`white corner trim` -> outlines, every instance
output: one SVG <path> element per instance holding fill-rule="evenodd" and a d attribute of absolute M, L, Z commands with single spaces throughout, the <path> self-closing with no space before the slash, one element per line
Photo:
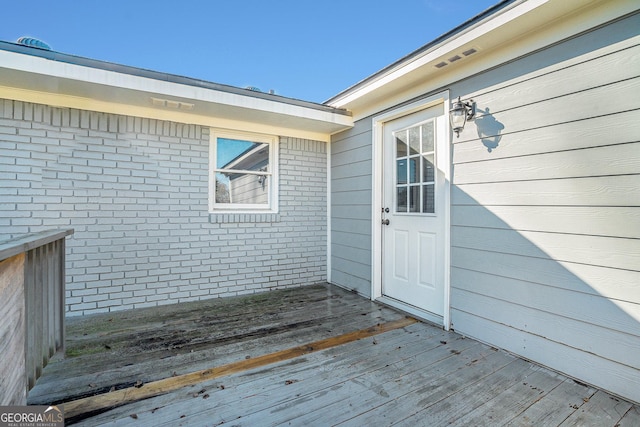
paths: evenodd
<path fill-rule="evenodd" d="M 327 196 L 327 206 L 326 210 L 327 218 L 327 234 L 326 247 L 327 245 L 326 263 L 327 273 L 326 271 L 327 282 L 331 284 L 332 278 L 332 260 L 331 262 L 332 251 L 331 247 L 332 241 L 331 237 L 332 229 L 332 223 L 331 219 L 332 211 L 332 203 L 331 164 L 331 153 L 332 145 L 330 140 L 326 145 L 326 154 L 327 158 L 326 163 Z"/>

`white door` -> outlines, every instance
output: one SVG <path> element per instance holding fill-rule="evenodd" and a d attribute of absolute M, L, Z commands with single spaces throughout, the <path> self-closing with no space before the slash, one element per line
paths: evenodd
<path fill-rule="evenodd" d="M 445 205 L 448 201 L 446 178 L 443 168 L 448 168 L 448 156 L 443 155 L 447 148 L 443 108 L 439 106 L 420 111 L 385 123 L 383 131 L 384 156 L 383 161 L 382 264 L 382 295 L 438 316 L 443 316 L 445 302 L 444 298 L 445 238 L 446 228 L 445 216 L 448 211 Z M 447 159 L 446 164 L 441 167 L 439 159 Z"/>

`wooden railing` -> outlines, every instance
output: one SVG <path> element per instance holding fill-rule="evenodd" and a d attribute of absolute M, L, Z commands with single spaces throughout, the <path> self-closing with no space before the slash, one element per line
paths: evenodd
<path fill-rule="evenodd" d="M 0 376 L 2 383 L 0 390 L 0 405 L 26 404 L 26 394 L 33 386 L 51 357 L 58 351 L 64 351 L 65 287 L 65 237 L 72 234 L 74 230 L 52 230 L 26 235 L 0 244 L 0 336 L 5 337 L 0 344 L 0 352 L 4 360 L 0 369 Z"/>

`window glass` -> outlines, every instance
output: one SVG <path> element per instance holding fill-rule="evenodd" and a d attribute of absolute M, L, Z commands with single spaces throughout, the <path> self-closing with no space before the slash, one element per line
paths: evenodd
<path fill-rule="evenodd" d="M 393 133 L 396 140 L 396 213 L 426 213 L 431 214 L 435 212 L 435 124 L 433 120 L 423 124 Z"/>
<path fill-rule="evenodd" d="M 274 208 L 274 181 L 276 177 L 273 172 L 272 157 L 274 143 L 262 141 L 263 137 L 251 138 L 235 138 L 224 135 L 218 135 L 214 133 L 212 137 L 213 169 L 213 181 L 211 187 L 213 204 L 212 209 L 265 210 Z"/>
<path fill-rule="evenodd" d="M 407 155 L 407 151 L 406 132 L 401 132 L 396 134 L 396 143 L 397 157 L 405 156 Z"/>
<path fill-rule="evenodd" d="M 420 172 L 419 157 L 409 158 L 409 181 L 410 183 L 414 183 L 418 182 L 419 170 Z"/>
<path fill-rule="evenodd" d="M 428 155 L 423 155 L 422 160 L 423 160 L 422 177 L 422 182 L 433 182 L 435 178 L 434 161 L 434 157 L 432 153 Z"/>
<path fill-rule="evenodd" d="M 420 152 L 420 138 L 419 129 L 418 127 L 415 127 L 408 129 L 409 138 L 410 154 L 412 155 L 421 153 Z"/>
<path fill-rule="evenodd" d="M 397 162 L 397 184 L 406 184 L 407 182 L 407 159 L 398 159 Z"/>

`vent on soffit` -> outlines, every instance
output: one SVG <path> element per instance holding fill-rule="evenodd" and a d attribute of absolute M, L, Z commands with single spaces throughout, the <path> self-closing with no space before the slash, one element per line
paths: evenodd
<path fill-rule="evenodd" d="M 434 67 L 439 69 L 472 55 L 478 52 L 478 48 L 473 47 L 459 53 L 453 55 L 447 59 L 439 62 L 434 65 Z"/>
<path fill-rule="evenodd" d="M 154 106 L 160 107 L 164 107 L 173 109 L 186 110 L 193 110 L 194 104 L 165 99 L 162 99 L 151 97 L 151 101 Z"/>

